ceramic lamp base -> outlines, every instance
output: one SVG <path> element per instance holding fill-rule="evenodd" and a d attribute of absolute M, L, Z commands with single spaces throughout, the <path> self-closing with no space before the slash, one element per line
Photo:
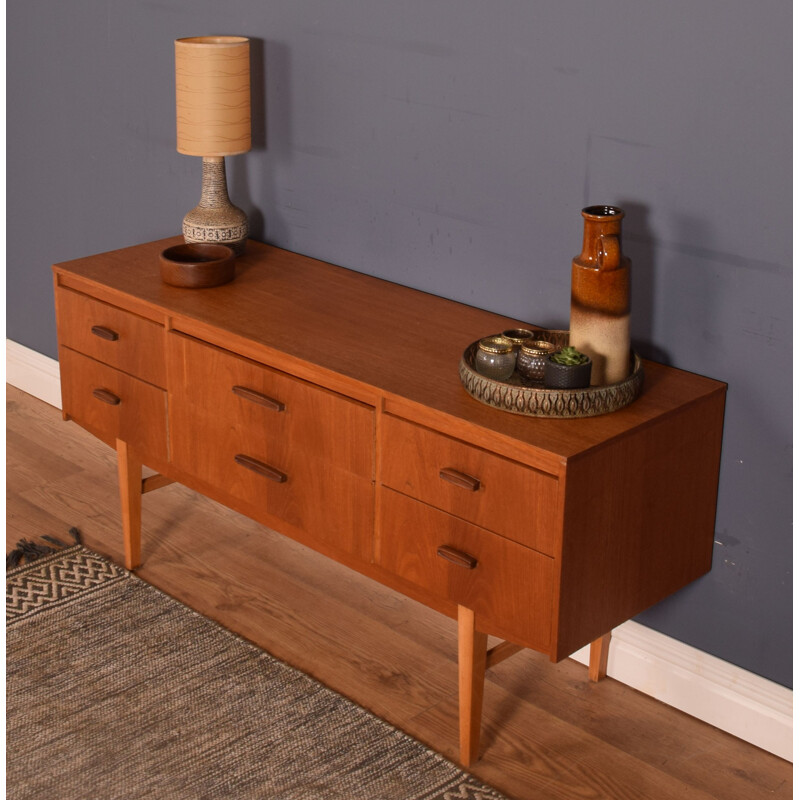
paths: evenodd
<path fill-rule="evenodd" d="M 200 203 L 185 216 L 182 230 L 185 241 L 191 243 L 223 244 L 231 248 L 237 256 L 243 253 L 248 235 L 248 223 L 246 214 L 230 202 L 227 190 L 225 165 L 223 157 L 203 157 L 203 179 Z"/>

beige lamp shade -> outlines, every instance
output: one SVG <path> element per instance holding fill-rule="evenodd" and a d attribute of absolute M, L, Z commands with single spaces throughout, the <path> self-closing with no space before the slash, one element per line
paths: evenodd
<path fill-rule="evenodd" d="M 233 36 L 209 36 L 176 39 L 175 46 L 177 149 L 180 153 L 197 156 L 227 156 L 248 152 L 251 147 L 250 76 L 249 38 Z"/>

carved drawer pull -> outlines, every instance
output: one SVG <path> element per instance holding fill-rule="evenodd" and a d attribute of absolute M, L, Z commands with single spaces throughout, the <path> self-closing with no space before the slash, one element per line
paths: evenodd
<path fill-rule="evenodd" d="M 246 468 L 275 482 L 280 483 L 286 482 L 287 475 L 268 465 L 249 456 L 241 454 L 238 454 L 233 457 L 237 463 Z"/>
<path fill-rule="evenodd" d="M 442 545 L 437 548 L 437 556 L 438 556 L 455 565 L 463 567 L 467 569 L 473 569 L 477 566 L 478 562 L 476 558 L 470 555 L 448 545 Z"/>
<path fill-rule="evenodd" d="M 95 398 L 110 405 L 119 405 L 122 399 L 105 388 L 96 388 L 91 392 Z"/>
<path fill-rule="evenodd" d="M 439 474 L 440 478 L 458 487 L 471 491 L 477 491 L 481 484 L 479 479 L 451 468 L 443 468 Z"/>
<path fill-rule="evenodd" d="M 115 341 L 119 339 L 119 334 L 113 330 L 100 325 L 96 325 L 91 328 L 91 332 L 98 337 L 108 341 Z"/>
<path fill-rule="evenodd" d="M 233 393 L 245 399 L 266 407 L 277 412 L 285 411 L 285 404 L 268 396 L 254 390 L 239 386 L 234 386 L 232 389 Z"/>

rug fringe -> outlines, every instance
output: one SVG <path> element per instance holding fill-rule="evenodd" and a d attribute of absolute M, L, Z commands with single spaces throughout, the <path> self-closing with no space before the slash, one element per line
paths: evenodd
<path fill-rule="evenodd" d="M 45 534 L 41 538 L 55 545 L 59 548 L 65 548 L 71 546 L 63 540 L 56 537 Z"/>
<path fill-rule="evenodd" d="M 6 567 L 7 571 L 19 565 L 24 560 L 29 563 L 41 557 L 75 545 L 83 544 L 81 534 L 77 527 L 71 527 L 69 533 L 75 542 L 70 544 L 56 537 L 45 534 L 40 537 L 51 544 L 42 544 L 23 538 L 18 541 L 16 547 L 6 555 Z"/>

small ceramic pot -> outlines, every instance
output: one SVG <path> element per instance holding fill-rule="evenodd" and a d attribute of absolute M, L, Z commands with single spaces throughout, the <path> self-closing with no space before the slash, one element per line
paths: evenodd
<path fill-rule="evenodd" d="M 520 347 L 523 343 L 532 341 L 534 338 L 534 334 L 531 330 L 525 329 L 510 329 L 505 331 L 500 335 L 509 341 L 513 344 L 515 352 L 519 351 Z"/>
<path fill-rule="evenodd" d="M 592 369 L 591 359 L 582 364 L 570 365 L 559 364 L 548 357 L 544 368 L 544 382 L 545 388 L 558 389 L 577 389 L 589 387 Z"/>
<path fill-rule="evenodd" d="M 207 243 L 187 243 L 165 249 L 160 255 L 160 271 L 162 280 L 169 285 L 185 288 L 207 288 L 222 285 L 233 280 L 235 273 L 235 255 L 233 250 L 226 245 Z"/>
<path fill-rule="evenodd" d="M 511 342 L 503 336 L 492 336 L 480 340 L 475 355 L 475 368 L 482 375 L 493 380 L 502 381 L 508 380 L 513 373 L 516 366 L 517 355 Z"/>
<path fill-rule="evenodd" d="M 517 358 L 517 371 L 525 381 L 533 383 L 543 383 L 544 377 L 545 365 L 549 355 L 557 351 L 556 346 L 549 342 L 540 340 L 526 342 L 521 345 Z"/>

